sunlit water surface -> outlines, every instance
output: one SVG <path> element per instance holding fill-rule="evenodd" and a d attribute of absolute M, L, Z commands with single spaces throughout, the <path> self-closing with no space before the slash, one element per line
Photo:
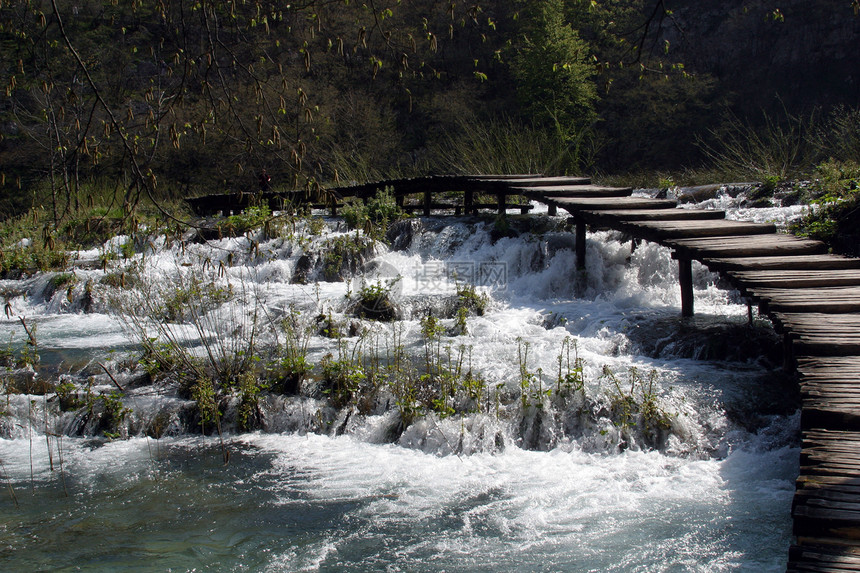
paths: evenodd
<path fill-rule="evenodd" d="M 683 341 L 662 341 L 661 329 L 676 329 L 679 303 L 674 265 L 667 250 L 646 244 L 630 255 L 630 245 L 611 232 L 589 235 L 587 281 L 573 288 L 570 272 L 576 262 L 565 234 L 547 235 L 537 264 L 533 239 L 502 239 L 495 243 L 457 224 L 443 232 L 417 235 L 410 250 L 378 254 L 388 268 L 413 269 L 435 262 L 502 261 L 508 270 L 504 291 L 494 291 L 489 313 L 469 319 L 468 344 L 474 346 L 474 368 L 492 380 L 516 387 L 518 343 L 529 340 L 533 365 L 552 369 L 564 337 L 575 336 L 593 386 L 602 366 L 658 370 L 663 406 L 677 415 L 676 435 L 662 451 L 617 447 L 617 437 L 603 426 L 579 438 L 564 437 L 538 443 L 540 451 L 524 450 L 516 439 L 514 413 L 428 420 L 413 426 L 394 444 L 379 442 L 386 415 L 369 416 L 340 437 L 279 431 L 217 437 L 180 436 L 109 441 L 96 437 L 46 436 L 33 418 L 44 397 L 8 399 L 7 439 L 1 440 L 0 567 L 3 571 L 679 571 L 784 571 L 791 532 L 790 507 L 798 468 L 797 413 L 771 406 L 784 392 L 780 380 L 755 361 L 701 361 L 672 353 Z M 44 366 L 58 369 L 90 368 L 132 348 L 116 321 L 103 308 L 86 315 L 64 307 L 60 296 L 48 301 L 22 296 L 13 299 L 15 311 L 37 326 Z M 237 279 L 256 284 L 272 306 L 337 307 L 347 284 L 293 285 L 288 281 L 297 256 L 292 252 L 265 264 L 232 271 Z M 744 323 L 747 307 L 713 283 L 715 276 L 696 268 L 697 326 Z M 157 399 L 141 391 L 127 396 L 138 418 L 157 407 Z M 188 255 L 166 249 L 151 260 L 152 269 L 180 267 L 176 260 Z M 23 338 L 19 320 L 14 317 L 0 321 L 0 336 L 16 343 Z M 774 219 L 797 216 L 784 210 L 734 211 L 733 217 Z M 406 272 L 401 285 L 405 299 L 421 299 L 420 280 Z M 330 341 L 315 339 L 308 350 L 315 360 L 331 349 Z M 416 315 L 402 322 L 407 339 L 419 329 Z M 485 432 L 502 436 L 493 447 L 480 446 Z M 649 358 L 638 352 L 643 346 L 663 348 Z M 468 453 L 451 445 L 457 440 L 474 445 Z"/>

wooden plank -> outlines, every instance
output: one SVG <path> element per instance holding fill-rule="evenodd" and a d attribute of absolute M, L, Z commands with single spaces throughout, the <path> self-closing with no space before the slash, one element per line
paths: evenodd
<path fill-rule="evenodd" d="M 705 258 L 702 262 L 714 271 L 728 271 L 733 270 L 746 271 L 781 270 L 860 269 L 860 258 L 853 258 L 829 254 L 823 254 L 817 255 L 810 255 L 720 258 Z"/>
<path fill-rule="evenodd" d="M 860 336 L 853 335 L 849 338 L 843 335 L 834 335 L 830 334 L 826 335 L 814 336 L 793 333 L 792 346 L 795 354 L 816 354 L 822 356 L 844 356 L 860 354 Z M 860 380 L 860 372 L 854 374 L 854 380 Z"/>
<path fill-rule="evenodd" d="M 760 287 L 781 287 L 785 288 L 831 286 L 853 286 L 860 285 L 860 269 L 801 270 L 786 270 L 726 271 L 726 274 L 741 284 L 754 285 Z"/>
<path fill-rule="evenodd" d="M 780 234 L 770 234 L 745 237 L 721 237 L 678 239 L 670 239 L 665 241 L 666 245 L 674 249 L 681 257 L 699 260 L 706 258 L 721 258 L 804 255 L 823 253 L 827 248 L 825 244 L 819 241 L 798 238 L 790 235 Z"/>
<path fill-rule="evenodd" d="M 725 219 L 725 212 L 720 210 L 668 208 L 668 209 L 613 210 L 607 211 L 581 211 L 577 214 L 583 217 L 589 224 L 599 224 L 612 225 L 621 222 L 644 221 L 669 221 L 702 220 Z"/>
<path fill-rule="evenodd" d="M 632 187 L 608 187 L 593 185 L 566 185 L 560 186 L 556 185 L 544 187 L 532 187 L 520 186 L 515 184 L 510 187 L 511 192 L 522 194 L 539 199 L 542 197 L 623 197 L 632 195 Z"/>
<path fill-rule="evenodd" d="M 749 296 L 758 301 L 766 312 L 778 311 L 795 313 L 802 312 L 812 312 L 828 314 L 841 313 L 853 313 L 860 312 L 860 286 L 843 286 L 841 287 L 802 288 L 789 288 L 749 287 L 744 290 Z"/>
<path fill-rule="evenodd" d="M 620 197 L 618 198 L 547 198 L 547 203 L 553 203 L 560 207 L 565 209 L 574 214 L 581 210 L 617 210 L 640 209 L 659 209 L 672 208 L 676 206 L 675 201 L 635 197 Z"/>
<path fill-rule="evenodd" d="M 634 221 L 621 224 L 623 230 L 641 238 L 655 242 L 662 242 L 667 239 L 676 239 L 716 237 L 741 236 L 775 234 L 777 229 L 771 224 L 763 224 L 729 220 L 720 220 L 686 221 Z"/>

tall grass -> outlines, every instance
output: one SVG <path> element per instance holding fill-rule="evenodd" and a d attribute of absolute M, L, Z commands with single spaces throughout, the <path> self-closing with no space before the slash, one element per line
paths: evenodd
<path fill-rule="evenodd" d="M 758 124 L 729 113 L 720 128 L 711 131 L 708 140 L 698 137 L 697 144 L 716 171 L 730 178 L 748 178 L 764 180 L 773 178 L 783 180 L 809 172 L 819 155 L 819 151 L 813 143 L 812 138 L 819 128 L 818 112 L 812 112 L 806 116 L 785 114 L 778 116 L 763 113 L 762 121 Z"/>
<path fill-rule="evenodd" d="M 597 149 L 596 141 L 592 132 L 586 128 L 568 138 L 553 130 L 543 129 L 508 118 L 496 118 L 483 121 L 473 119 L 460 121 L 457 132 L 445 134 L 440 143 L 431 150 L 437 171 L 464 174 L 512 174 L 541 173 L 547 175 L 579 174 L 593 165 Z"/>

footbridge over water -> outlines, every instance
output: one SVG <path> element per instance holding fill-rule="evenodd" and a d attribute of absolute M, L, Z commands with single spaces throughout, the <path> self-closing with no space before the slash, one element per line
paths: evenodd
<path fill-rule="evenodd" d="M 575 223 L 577 267 L 585 267 L 585 238 L 589 226 L 621 230 L 632 237 L 634 246 L 644 239 L 670 248 L 678 262 L 683 316 L 692 316 L 694 310 L 692 261 L 697 261 L 726 278 L 752 303 L 771 318 L 777 331 L 784 336 L 787 363 L 797 372 L 802 398 L 802 452 L 792 511 L 795 538 L 789 552 L 788 572 L 860 571 L 860 259 L 828 254 L 824 243 L 778 232 L 774 225 L 728 220 L 723 211 L 679 208 L 674 200 L 632 196 L 632 188 L 598 186 L 583 177 L 493 176 L 437 176 L 395 180 L 309 192 L 215 195 L 189 200 L 197 214 L 238 211 L 257 201 L 265 201 L 275 210 L 287 203 L 307 202 L 336 211 L 346 198 L 371 199 L 380 189 L 389 188 L 403 209 L 428 215 L 442 211 L 471 215 L 489 209 L 503 215 L 511 208 L 528 214 L 532 200 L 546 204 L 552 216 L 561 208 L 571 214 Z"/>

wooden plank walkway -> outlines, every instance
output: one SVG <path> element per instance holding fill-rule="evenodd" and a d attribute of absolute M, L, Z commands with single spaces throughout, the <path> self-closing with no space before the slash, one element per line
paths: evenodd
<path fill-rule="evenodd" d="M 773 320 L 775 328 L 785 337 L 787 357 L 796 370 L 802 398 L 801 428 L 803 443 L 792 513 L 794 541 L 789 551 L 787 572 L 831 572 L 860 571 L 860 260 L 826 253 L 824 243 L 778 233 L 773 225 L 727 220 L 723 211 L 678 208 L 674 200 L 633 197 L 631 188 L 601 187 L 582 177 L 490 176 L 442 176 L 397 180 L 325 190 L 328 202 L 335 210 L 337 202 L 348 197 L 367 199 L 382 188 L 390 188 L 401 206 L 428 214 L 442 209 L 470 215 L 487 208 L 503 215 L 509 208 L 528 209 L 506 199 L 515 196 L 545 203 L 553 216 L 562 208 L 571 214 L 575 223 L 577 266 L 584 269 L 587 225 L 624 231 L 636 241 L 647 240 L 670 248 L 678 261 L 683 316 L 693 315 L 692 261 L 698 261 L 727 279 Z M 198 212 L 236 209 L 242 202 L 214 195 L 191 204 Z M 449 199 L 452 191 L 462 192 L 462 205 L 433 200 L 441 192 Z M 495 201 L 479 203 L 476 194 L 494 197 Z M 408 195 L 419 195 L 419 203 L 405 204 Z M 280 193 L 270 201 L 297 200 Z"/>

